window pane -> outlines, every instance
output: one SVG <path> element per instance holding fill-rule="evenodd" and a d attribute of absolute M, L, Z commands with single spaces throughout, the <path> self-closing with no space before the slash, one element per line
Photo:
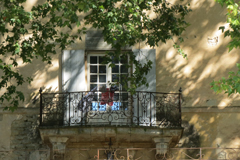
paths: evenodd
<path fill-rule="evenodd" d="M 90 64 L 97 64 L 97 56 L 90 56 Z"/>
<path fill-rule="evenodd" d="M 122 84 L 122 91 L 127 91 L 127 87 L 124 87 Z"/>
<path fill-rule="evenodd" d="M 106 73 L 106 66 L 99 66 L 99 73 Z"/>
<path fill-rule="evenodd" d="M 117 58 L 113 57 L 112 58 L 112 63 L 114 64 L 118 64 L 119 62 L 119 60 Z"/>
<path fill-rule="evenodd" d="M 99 64 L 103 64 L 104 58 L 104 56 L 99 56 Z"/>
<path fill-rule="evenodd" d="M 112 69 L 112 73 L 119 73 L 119 65 L 115 65 Z"/>
<path fill-rule="evenodd" d="M 90 73 L 97 73 L 97 66 L 90 66 Z"/>
<path fill-rule="evenodd" d="M 98 94 L 96 93 L 94 93 L 93 101 L 98 101 Z"/>
<path fill-rule="evenodd" d="M 121 105 L 120 110 L 128 110 L 128 102 L 122 102 Z"/>
<path fill-rule="evenodd" d="M 106 82 L 106 75 L 99 75 L 99 82 Z"/>
<path fill-rule="evenodd" d="M 119 86 L 115 84 L 111 86 L 110 89 L 112 91 L 119 91 Z"/>
<path fill-rule="evenodd" d="M 128 73 L 128 69 L 126 65 L 121 65 L 121 73 Z"/>
<path fill-rule="evenodd" d="M 113 101 L 114 99 L 114 101 L 118 101 L 119 99 L 119 93 L 114 93 Z"/>
<path fill-rule="evenodd" d="M 97 82 L 97 75 L 90 75 L 90 82 Z"/>
<path fill-rule="evenodd" d="M 127 79 L 127 74 L 121 74 L 121 78 L 120 80 L 121 84 L 123 81 L 125 83 Z"/>
<path fill-rule="evenodd" d="M 90 84 L 90 91 L 96 87 L 97 87 L 97 84 Z"/>
<path fill-rule="evenodd" d="M 112 82 L 116 82 L 119 81 L 119 78 L 117 74 L 112 74 Z"/>
<path fill-rule="evenodd" d="M 128 93 L 122 93 L 122 99 L 123 101 L 127 101 L 128 99 Z"/>
<path fill-rule="evenodd" d="M 106 90 L 106 84 L 99 84 L 99 91 L 101 92 L 105 92 Z"/>
<path fill-rule="evenodd" d="M 123 64 L 127 64 L 128 62 L 128 60 L 127 56 L 121 56 L 121 58 L 120 62 Z"/>

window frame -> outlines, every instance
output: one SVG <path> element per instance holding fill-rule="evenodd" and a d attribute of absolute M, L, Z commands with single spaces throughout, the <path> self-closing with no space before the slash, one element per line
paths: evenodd
<path fill-rule="evenodd" d="M 86 82 L 87 86 L 87 90 L 90 91 L 91 91 L 90 86 L 90 82 L 91 84 L 90 79 L 90 73 L 91 75 L 90 70 L 90 56 L 97 56 L 106 55 L 102 53 L 90 53 L 88 54 L 87 55 L 87 84 Z M 110 70 L 108 66 L 108 64 L 106 64 L 106 86 L 108 82 L 108 79 L 110 79 L 111 72 L 110 74 L 109 71 Z M 101 74 L 97 72 L 97 75 L 101 75 Z M 97 65 L 98 66 L 99 66 L 98 62 Z M 97 84 L 99 84 L 98 81 Z"/>
<path fill-rule="evenodd" d="M 90 85 L 93 82 L 90 82 L 90 74 L 91 76 L 90 69 L 90 56 L 104 56 L 106 55 L 106 51 L 102 51 L 94 52 L 96 51 L 89 52 L 89 50 L 86 54 L 85 60 L 87 77 L 86 79 L 87 89 L 90 93 L 91 92 Z M 106 88 L 110 88 L 109 84 L 107 83 L 113 83 L 112 80 L 112 75 L 115 73 L 112 73 L 112 67 L 109 67 L 109 64 L 106 64 Z M 120 95 L 118 95 L 118 101 L 116 102 L 120 103 L 128 102 L 128 97 L 127 100 L 123 100 L 123 99 L 119 97 L 122 97 L 121 93 L 125 93 L 130 94 L 126 91 L 122 91 L 122 87 L 120 87 L 121 85 L 119 84 L 119 90 L 116 92 Z M 97 110 L 90 110 L 93 111 L 101 111 L 106 112 L 110 105 L 106 104 L 106 109 L 104 110 L 99 110 L 99 104 Z M 132 74 L 132 64 L 130 68 L 128 68 L 128 72 L 126 74 Z M 128 110 L 129 109 L 129 105 L 130 104 L 126 103 L 127 105 L 124 110 Z M 100 93 L 98 89 L 99 89 L 99 85 L 98 85 L 97 89 L 98 95 L 100 98 Z M 113 111 L 121 111 L 121 109 L 120 108 L 116 110 L 110 109 Z M 120 66 L 124 64 L 119 63 L 119 71 L 121 67 Z M 99 59 L 98 57 L 98 61 L 96 65 L 99 66 Z M 97 70 L 97 74 L 95 75 L 101 75 Z M 99 80 L 97 80 L 96 84 L 100 84 L 99 83 Z M 100 99 L 99 97 L 97 101 L 98 103 Z M 129 63 L 129 56 L 128 58 L 128 65 Z M 126 50 L 129 51 L 131 50 Z M 126 73 L 122 73 L 124 74 Z M 110 108 L 112 108 L 111 106 Z"/>

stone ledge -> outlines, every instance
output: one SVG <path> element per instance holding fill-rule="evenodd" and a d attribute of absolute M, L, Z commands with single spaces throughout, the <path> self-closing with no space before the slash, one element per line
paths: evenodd
<path fill-rule="evenodd" d="M 44 128 L 39 128 L 40 134 L 42 139 L 44 143 L 48 144 L 49 142 L 49 138 L 52 137 L 65 137 L 69 138 L 69 143 L 73 142 L 76 143 L 99 143 L 108 141 L 110 137 L 114 142 L 119 144 L 124 143 L 143 143 L 148 142 L 146 143 L 151 143 L 153 138 L 158 137 L 172 137 L 172 139 L 171 146 L 175 146 L 178 142 L 182 136 L 183 130 L 183 128 L 173 129 L 162 128 L 150 127 L 124 127 L 120 126 L 116 127 L 112 126 L 102 126 L 104 127 L 96 126 L 88 127 L 80 126 L 82 127 L 78 127 Z"/>
<path fill-rule="evenodd" d="M 40 112 L 40 111 L 39 107 L 34 107 L 36 108 L 31 107 L 31 108 L 20 107 L 16 110 L 14 112 L 8 111 L 3 111 L 3 108 L 0 107 L 0 114 L 39 114 Z"/>
<path fill-rule="evenodd" d="M 207 106 L 204 107 L 204 106 L 200 107 L 182 107 L 181 109 L 182 113 L 194 113 L 196 112 L 209 113 L 207 112 L 212 113 L 240 113 L 240 106 L 228 106 L 224 107 L 214 106 L 211 107 Z"/>

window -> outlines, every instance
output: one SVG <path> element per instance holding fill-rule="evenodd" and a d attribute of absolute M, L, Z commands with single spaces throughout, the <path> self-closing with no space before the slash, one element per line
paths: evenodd
<path fill-rule="evenodd" d="M 131 115 L 133 117 L 139 117 L 142 113 L 143 110 L 139 110 L 139 106 L 148 109 L 150 104 L 155 103 L 151 101 L 152 102 L 147 103 L 143 100 L 140 104 L 141 98 L 140 101 L 134 99 L 128 103 L 128 99 L 129 95 L 121 85 L 118 84 L 119 90 L 114 91 L 111 101 L 114 105 L 109 105 L 106 101 L 101 104 L 102 98 L 102 93 L 109 94 L 109 92 L 96 92 L 90 95 L 92 99 L 83 104 L 88 109 L 84 110 L 80 110 L 78 105 L 87 95 L 86 91 L 89 91 L 95 87 L 99 90 L 99 87 L 106 85 L 106 89 L 111 86 L 108 85 L 108 81 L 113 82 L 115 78 L 120 78 L 120 82 L 124 80 L 124 76 L 131 72 L 125 71 L 125 66 L 128 60 L 124 61 L 124 59 L 120 60 L 120 62 L 114 62 L 116 66 L 112 69 L 107 66 L 100 63 L 104 55 L 105 54 L 99 54 L 100 51 L 92 52 L 86 52 L 86 50 L 64 50 L 62 54 L 62 61 L 61 63 L 62 73 L 60 86 L 63 92 L 70 93 L 67 101 L 63 103 L 64 105 L 64 124 L 68 124 L 73 125 L 79 123 L 84 123 L 87 121 L 86 117 L 91 119 L 91 123 L 98 123 L 100 118 L 106 111 L 110 111 L 108 115 L 118 114 L 123 116 L 116 120 L 115 119 L 105 120 L 109 122 L 124 123 L 130 120 L 128 115 Z M 144 63 L 146 59 L 152 60 L 153 63 L 152 68 L 149 73 L 146 77 L 149 84 L 149 86 L 142 86 L 137 88 L 136 91 L 152 92 L 156 92 L 156 54 L 154 49 L 142 49 L 140 50 L 133 50 L 139 63 Z M 153 115 L 144 115 L 150 117 L 154 117 L 155 111 L 153 107 L 150 113 Z M 151 122 L 148 123 L 154 123 L 155 121 L 153 118 Z M 93 57 L 91 63 L 90 60 L 91 56 Z M 108 95 L 107 98 L 109 100 L 110 95 Z M 134 66 L 132 66 L 133 71 L 134 73 Z M 118 111 L 126 111 L 121 113 Z M 97 113 L 94 111 L 100 111 Z"/>
<path fill-rule="evenodd" d="M 129 72 L 129 70 L 126 65 L 128 64 L 128 58 L 121 58 L 120 61 L 114 61 L 113 59 L 113 64 L 116 64 L 113 68 L 108 66 L 107 64 L 103 64 L 104 58 L 104 54 L 88 54 L 88 90 L 94 92 L 94 97 L 92 102 L 92 106 L 91 110 L 96 111 L 106 111 L 108 107 L 112 110 L 126 110 L 128 105 L 128 93 L 125 91 L 128 90 L 120 84 L 115 83 L 118 81 L 121 83 L 127 75 Z"/>
<path fill-rule="evenodd" d="M 85 58 L 86 51 L 84 50 L 64 50 L 62 54 L 62 61 L 61 66 L 62 70 L 62 74 L 60 87 L 62 88 L 62 91 L 74 92 L 85 91 L 90 90 L 90 85 L 86 83 L 90 80 L 85 80 L 85 76 L 88 75 L 89 78 L 89 70 L 87 66 L 85 66 Z M 146 75 L 148 84 L 149 82 L 149 87 L 144 86 L 137 88 L 137 91 L 139 91 L 156 92 L 156 54 L 154 49 L 143 49 L 139 50 L 133 50 L 139 63 L 144 62 L 145 62 L 146 58 L 152 61 L 153 62 L 152 67 L 152 68 L 147 76 Z M 93 54 L 87 54 L 89 55 L 86 59 L 91 55 L 95 55 Z M 105 72 L 109 71 L 108 67 Z M 108 82 L 109 77 L 106 77 Z M 101 56 L 98 54 L 96 54 L 96 56 Z M 122 72 L 124 68 L 122 65 Z M 134 70 L 134 65 L 133 67 L 133 72 Z M 121 70 L 120 68 L 119 72 L 119 74 Z M 104 56 L 103 53 L 102 56 Z M 121 89 L 124 90 L 124 88 Z M 88 63 L 89 65 L 89 60 Z M 120 67 L 121 69 L 121 64 Z"/>

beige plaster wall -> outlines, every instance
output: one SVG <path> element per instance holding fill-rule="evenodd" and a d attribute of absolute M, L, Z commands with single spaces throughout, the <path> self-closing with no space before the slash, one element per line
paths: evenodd
<path fill-rule="evenodd" d="M 219 147 L 224 148 L 240 148 L 240 134 L 239 130 L 240 126 L 239 122 L 240 118 L 240 112 L 238 108 L 230 110 L 226 109 L 220 110 L 222 109 L 215 108 L 207 109 L 203 108 L 194 111 L 192 110 L 185 110 L 182 114 L 183 127 L 185 128 L 183 136 L 179 143 L 180 146 L 189 148 L 192 147 L 211 147 L 215 148 Z"/>
<path fill-rule="evenodd" d="M 184 136 L 180 142 L 182 147 L 218 147 L 240 147 L 239 122 L 240 116 L 238 108 L 233 108 L 234 106 L 239 106 L 240 98 L 238 94 L 229 97 L 223 94 L 216 95 L 210 88 L 210 81 L 219 79 L 223 76 L 227 76 L 228 71 L 236 71 L 235 63 L 239 62 L 239 50 L 234 49 L 232 52 L 228 53 L 227 44 L 230 40 L 223 37 L 223 33 L 217 29 L 224 24 L 227 27 L 225 15 L 227 11 L 213 0 L 192 0 L 191 5 L 193 10 L 186 19 L 191 25 L 183 34 L 185 41 L 181 46 L 188 55 L 188 60 L 182 58 L 172 47 L 173 42 L 170 41 L 155 48 L 156 54 L 157 91 L 168 92 L 178 92 L 179 87 L 183 87 L 183 112 L 182 116 L 183 122 L 183 127 L 185 127 Z M 32 75 L 34 80 L 31 85 L 25 84 L 20 88 L 26 96 L 26 100 L 22 107 L 28 108 L 35 107 L 39 107 L 38 99 L 39 97 L 38 91 L 41 86 L 47 91 L 59 91 L 61 87 L 61 50 L 56 51 L 58 54 L 53 56 L 53 65 L 48 65 L 38 60 L 34 60 L 33 64 L 27 65 L 21 64 L 18 69 L 26 76 Z M 22 115 L 8 114 L 0 113 L 0 149 L 8 149 L 10 146 L 11 124 L 15 120 Z M 68 49 L 84 49 L 84 41 L 71 45 Z M 218 36 L 218 41 L 216 45 L 212 45 L 208 43 L 208 38 L 213 38 Z M 36 2 L 28 0 L 27 4 L 29 8 Z M 195 110 L 188 111 L 188 109 L 195 106 Z M 142 44 L 140 48 L 149 48 Z M 76 28 L 74 28 L 72 33 L 76 32 Z M 211 109 L 212 105 L 216 108 Z M 82 39 L 86 37 L 83 34 Z M 230 108 L 234 109 L 228 110 Z"/>
<path fill-rule="evenodd" d="M 185 42 L 181 45 L 188 56 L 188 60 L 183 59 L 181 56 L 177 54 L 175 50 L 171 48 L 172 42 L 168 42 L 167 45 L 162 44 L 157 50 L 157 91 L 177 92 L 180 86 L 183 88 L 183 92 L 184 102 L 183 107 L 217 106 L 221 107 L 232 106 L 238 106 L 239 100 L 238 94 L 227 97 L 227 95 L 221 94 L 217 95 L 210 88 L 210 83 L 214 80 L 219 80 L 222 76 L 227 77 L 229 71 L 236 71 L 236 63 L 239 62 L 239 50 L 235 49 L 228 53 L 227 43 L 229 42 L 229 38 L 224 38 L 224 34 L 217 28 L 224 25 L 227 29 L 229 24 L 226 24 L 226 9 L 215 2 L 210 0 L 205 1 L 191 1 L 191 7 L 193 11 L 189 14 L 186 20 L 190 25 L 183 34 L 183 38 L 185 38 Z M 214 45 L 210 44 L 207 40 L 218 36 L 218 42 Z"/>

